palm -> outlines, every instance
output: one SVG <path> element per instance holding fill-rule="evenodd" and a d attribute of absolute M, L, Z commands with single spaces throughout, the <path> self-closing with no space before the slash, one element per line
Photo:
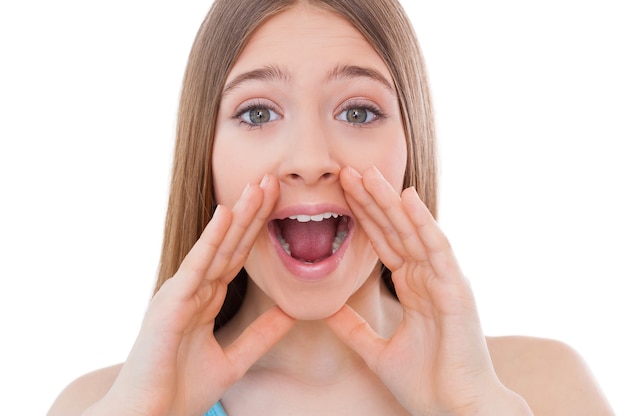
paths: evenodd
<path fill-rule="evenodd" d="M 403 311 L 403 320 L 390 339 L 382 339 L 347 305 L 327 321 L 341 339 L 357 351 L 406 408 L 423 412 L 444 412 L 467 406 L 482 389 L 490 387 L 495 378 L 469 284 L 462 274 L 447 241 L 413 189 L 406 189 L 400 197 L 376 170 L 370 170 L 361 178 L 346 174 L 341 175 L 348 202 L 360 224 L 368 234 L 381 260 L 392 272 L 392 277 Z"/>
<path fill-rule="evenodd" d="M 276 307 L 262 315 L 248 327 L 237 341 L 223 349 L 213 335 L 214 321 L 224 301 L 228 284 L 241 268 L 256 237 L 272 209 L 278 195 L 278 185 L 275 179 L 270 178 L 260 186 L 251 186 L 231 210 L 220 206 L 210 223 L 182 263 L 177 273 L 162 286 L 151 302 L 137 340 L 110 393 L 111 397 L 123 402 L 130 411 L 153 415 L 204 414 L 249 367 L 289 330 L 294 321 Z"/>

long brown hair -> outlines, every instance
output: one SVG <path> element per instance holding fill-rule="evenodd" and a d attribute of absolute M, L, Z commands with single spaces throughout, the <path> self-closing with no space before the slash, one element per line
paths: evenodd
<path fill-rule="evenodd" d="M 225 81 L 234 63 L 254 31 L 269 18 L 303 1 L 342 16 L 359 30 L 386 63 L 395 84 L 404 125 L 408 156 L 404 183 L 405 187 L 414 186 L 434 216 L 437 212 L 437 162 L 434 126 L 429 89 L 423 59 L 411 23 L 397 0 L 215 0 L 197 35 L 191 50 L 181 93 L 171 185 L 158 278 L 155 293 L 167 279 L 173 276 L 211 218 L 214 202 L 211 166 L 212 150 L 217 116 Z M 224 305 L 216 318 L 215 331 L 224 325 L 239 309 L 246 291 L 248 276 L 243 268 L 229 286 Z M 389 289 L 395 294 L 389 270 L 382 267 L 382 278 Z"/>

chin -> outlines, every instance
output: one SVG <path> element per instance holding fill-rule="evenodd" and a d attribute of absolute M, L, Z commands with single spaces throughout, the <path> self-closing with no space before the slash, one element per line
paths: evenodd
<path fill-rule="evenodd" d="M 326 319 L 340 310 L 363 286 L 368 279 L 369 274 L 363 270 L 357 270 L 354 274 L 352 279 L 345 279 L 345 275 L 330 276 L 324 281 L 313 285 L 290 281 L 295 284 L 269 288 L 266 295 L 289 316 L 300 321 L 313 321 Z"/>
<path fill-rule="evenodd" d="M 344 217 L 344 222 L 333 228 L 339 229 L 343 226 L 346 234 L 331 255 L 319 261 L 313 262 L 303 262 L 291 256 L 285 249 L 276 224 L 272 223 L 268 226 L 269 238 L 252 249 L 245 267 L 252 282 L 266 300 L 276 305 L 288 315 L 296 320 L 303 321 L 313 321 L 326 319 L 341 309 L 355 293 L 359 291 L 377 268 L 379 259 L 368 241 L 361 232 L 355 232 L 354 221 L 348 217 Z"/>
<path fill-rule="evenodd" d="M 324 306 L 319 303 L 310 302 L 312 304 L 297 304 L 293 302 L 284 302 L 278 303 L 278 306 L 288 315 L 294 319 L 300 321 L 316 321 L 325 319 L 335 314 L 346 302 L 324 302 Z"/>

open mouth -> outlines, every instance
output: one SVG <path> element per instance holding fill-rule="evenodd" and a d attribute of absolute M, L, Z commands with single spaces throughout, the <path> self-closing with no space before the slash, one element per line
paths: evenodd
<path fill-rule="evenodd" d="M 327 212 L 314 215 L 293 215 L 284 219 L 274 220 L 274 230 L 278 241 L 286 253 L 296 260 L 308 264 L 313 264 L 325 260 L 337 252 L 345 240 L 349 232 L 350 217 L 331 212 Z"/>

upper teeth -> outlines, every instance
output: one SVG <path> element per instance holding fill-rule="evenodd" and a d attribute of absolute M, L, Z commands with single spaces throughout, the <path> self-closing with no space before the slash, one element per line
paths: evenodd
<path fill-rule="evenodd" d="M 296 220 L 299 222 L 307 222 L 312 221 L 319 222 L 332 217 L 334 218 L 338 218 L 340 214 L 329 212 L 323 213 L 311 216 L 303 214 L 289 216 L 289 219 Z"/>

